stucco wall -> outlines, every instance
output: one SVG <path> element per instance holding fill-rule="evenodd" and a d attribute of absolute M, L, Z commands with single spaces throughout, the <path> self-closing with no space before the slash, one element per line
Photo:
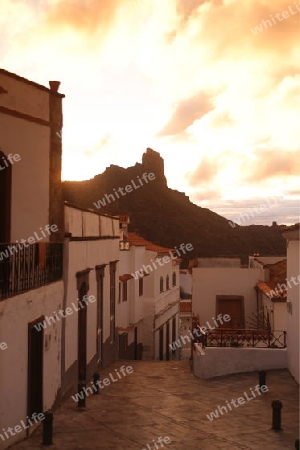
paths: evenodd
<path fill-rule="evenodd" d="M 11 153 L 12 155 L 19 154 L 21 159 L 12 164 L 12 178 L 11 241 L 26 239 L 32 236 L 34 232 L 39 232 L 39 228 L 44 228 L 49 222 L 49 166 L 50 144 L 50 126 L 32 122 L 0 112 L 0 147 L 6 156 Z M 49 120 L 49 95 L 47 91 L 41 90 L 15 79 L 0 73 L 0 85 L 6 89 L 9 93 L 1 95 L 0 105 L 13 110 L 30 115 L 38 119 Z"/>
<path fill-rule="evenodd" d="M 295 286 L 293 282 L 289 281 L 292 288 L 288 288 L 287 298 L 291 303 L 292 313 L 287 313 L 287 336 L 288 358 L 288 367 L 291 373 L 299 384 L 299 318 L 300 282 Z M 287 279 L 291 281 L 291 277 L 298 277 L 300 273 L 300 264 L 299 257 L 300 253 L 299 248 L 299 236 L 297 240 L 289 240 L 287 252 L 288 253 L 287 268 Z"/>
<path fill-rule="evenodd" d="M 205 324 L 208 320 L 212 324 L 212 317 L 215 317 L 216 311 L 216 295 L 235 295 L 244 297 L 244 302 L 245 322 L 250 315 L 256 312 L 256 292 L 254 288 L 259 278 L 260 270 L 247 268 L 193 268 L 193 292 L 192 296 L 193 306 L 193 311 L 195 315 L 199 315 L 201 324 Z"/>
<path fill-rule="evenodd" d="M 199 378 L 209 378 L 236 373 L 248 372 L 264 370 L 287 368 L 287 349 L 273 349 L 241 348 L 222 348 L 206 347 L 204 356 L 194 350 L 193 365 L 193 373 Z"/>
<path fill-rule="evenodd" d="M 0 387 L 1 391 L 0 416 L 1 427 L 6 429 L 19 424 L 21 420 L 25 420 L 27 415 L 28 345 L 28 324 L 42 315 L 51 316 L 61 308 L 63 300 L 63 282 L 59 281 L 8 299 L 0 303 L 0 342 L 6 342 L 8 347 L 6 350 L 0 350 Z M 57 322 L 47 326 L 44 331 L 44 344 L 45 342 L 45 334 L 51 334 L 50 348 L 46 351 L 44 346 L 43 383 L 44 392 L 43 397 L 43 409 L 47 410 L 52 407 L 59 389 L 61 380 L 61 368 L 60 364 L 61 352 L 61 322 Z M 1 448 L 5 448 L 5 445 L 11 445 L 14 441 L 25 437 L 25 431 L 4 442 Z"/>
<path fill-rule="evenodd" d="M 89 287 L 88 296 L 92 295 L 97 298 L 97 286 L 95 265 L 107 264 L 104 270 L 103 307 L 103 342 L 109 338 L 110 332 L 110 294 L 109 290 L 110 286 L 109 262 L 119 260 L 119 241 L 116 239 L 113 240 L 107 239 L 96 241 L 71 241 L 69 244 L 69 255 L 68 278 L 67 282 L 68 286 L 67 299 L 66 307 L 71 307 L 72 302 L 77 305 L 78 297 L 76 273 L 90 268 L 94 269 L 89 273 Z M 77 346 L 78 318 L 77 312 L 67 316 L 66 323 L 66 334 L 65 351 L 66 357 L 65 362 L 67 370 L 77 359 Z M 87 304 L 87 364 L 92 359 L 96 352 L 97 334 L 97 302 Z M 117 263 L 116 282 L 116 305 L 118 301 L 118 287 L 119 269 Z M 116 326 L 119 325 L 118 321 L 117 310 L 116 313 Z"/>

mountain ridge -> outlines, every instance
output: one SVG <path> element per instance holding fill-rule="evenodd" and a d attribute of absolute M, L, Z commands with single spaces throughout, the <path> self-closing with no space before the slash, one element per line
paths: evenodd
<path fill-rule="evenodd" d="M 188 255 L 191 259 L 195 257 L 238 256 L 245 262 L 250 254 L 257 253 L 270 256 L 282 256 L 286 254 L 286 246 L 285 241 L 280 232 L 280 227 L 276 225 L 269 226 L 257 225 L 241 226 L 237 224 L 233 227 L 227 219 L 207 208 L 203 208 L 192 203 L 186 194 L 168 187 L 164 171 L 164 162 L 161 156 L 149 147 L 142 157 L 142 162 L 127 168 L 111 165 L 102 173 L 89 180 L 81 181 L 63 181 L 63 191 L 64 199 L 71 203 L 81 206 L 94 209 L 99 212 L 115 215 L 126 214 L 130 216 L 130 231 L 137 230 L 145 238 L 155 243 L 168 247 L 174 247 L 184 243 L 192 243 L 194 250 Z M 155 175 L 155 179 L 145 181 L 145 173 Z M 101 198 L 102 204 L 97 203 Z"/>

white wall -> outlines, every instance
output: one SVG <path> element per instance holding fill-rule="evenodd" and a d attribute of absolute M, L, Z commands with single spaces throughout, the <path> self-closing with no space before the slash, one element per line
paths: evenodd
<path fill-rule="evenodd" d="M 73 237 L 96 237 L 104 236 L 108 239 L 70 241 L 67 245 L 66 249 L 68 256 L 67 275 L 66 308 L 71 307 L 72 301 L 76 306 L 78 303 L 78 294 L 76 273 L 80 272 L 88 268 L 92 269 L 89 274 L 89 287 L 88 296 L 93 295 L 97 300 L 97 286 L 95 266 L 105 264 L 107 265 L 104 270 L 103 305 L 103 328 L 102 339 L 104 343 L 110 337 L 110 283 L 109 264 L 110 262 L 119 260 L 119 240 L 112 237 L 118 236 L 119 223 L 118 219 L 92 212 L 88 212 L 75 207 L 65 206 L 65 222 L 66 232 L 70 232 Z M 78 353 L 78 313 L 75 312 L 66 317 L 65 357 L 65 367 L 66 371 L 77 359 Z M 97 301 L 87 305 L 87 363 L 89 363 L 96 353 L 97 349 Z M 118 296 L 119 264 L 117 264 L 116 279 L 116 326 L 122 326 L 122 317 L 118 305 Z"/>
<path fill-rule="evenodd" d="M 201 324 L 205 324 L 208 320 L 212 324 L 212 317 L 215 317 L 216 311 L 216 295 L 235 295 L 244 296 L 244 301 L 245 323 L 250 315 L 256 312 L 256 292 L 254 288 L 258 279 L 260 273 L 260 269 L 238 268 L 193 268 L 192 279 L 193 277 L 193 311 L 195 315 L 199 315 Z"/>
<path fill-rule="evenodd" d="M 97 286 L 95 265 L 108 264 L 105 268 L 103 300 L 103 343 L 110 336 L 110 294 L 109 290 L 110 286 L 109 262 L 118 260 L 119 254 L 119 240 L 108 240 L 90 241 L 70 241 L 69 246 L 68 289 L 66 307 L 71 307 L 72 302 L 77 305 L 78 299 L 77 282 L 76 273 L 89 268 L 93 269 L 89 275 L 89 287 L 88 296 L 92 295 L 97 298 Z M 65 345 L 66 351 L 66 356 L 65 365 L 66 371 L 77 359 L 78 316 L 76 312 L 66 318 L 66 341 Z M 87 364 L 92 359 L 96 352 L 97 332 L 97 302 L 87 304 Z M 117 263 L 116 281 L 116 306 L 118 301 L 118 284 L 119 272 Z M 116 317 L 116 326 L 120 325 L 118 322 L 119 317 Z"/>
<path fill-rule="evenodd" d="M 0 112 L 0 149 L 6 154 L 19 154 L 21 159 L 12 165 L 12 179 L 11 242 L 32 237 L 34 232 L 40 232 L 39 227 L 43 229 L 49 222 L 49 159 L 50 137 L 50 127 L 32 122 Z M 0 105 L 32 116 L 39 119 L 49 121 L 49 92 L 37 88 L 4 74 L 0 72 L 0 85 L 9 92 L 0 96 Z M 43 241 L 49 241 L 48 237 Z"/>
<path fill-rule="evenodd" d="M 63 282 L 59 281 L 0 302 L 0 342 L 6 342 L 8 347 L 6 350 L 0 350 L 0 359 L 1 363 L 0 372 L 0 418 L 1 428 L 13 427 L 20 424 L 20 420 L 25 420 L 27 415 L 28 351 L 28 324 L 42 315 L 53 316 L 53 312 L 61 309 L 63 298 Z M 44 342 L 46 333 L 51 335 L 51 341 L 49 350 L 44 350 L 43 377 L 43 386 L 44 390 L 43 407 L 44 411 L 51 408 L 61 385 L 61 322 L 57 320 L 55 324 L 48 325 L 44 331 Z M 0 449 L 5 448 L 15 441 L 25 437 L 25 431 L 2 443 L 0 439 Z"/>
<path fill-rule="evenodd" d="M 288 368 L 295 379 L 299 384 L 299 318 L 300 280 L 299 273 L 300 275 L 300 264 L 299 257 L 300 253 L 299 248 L 299 233 L 298 235 L 298 239 L 288 241 L 287 253 L 288 257 L 287 262 L 287 279 L 290 280 L 292 276 L 298 280 L 298 284 L 295 287 L 294 282 L 290 281 L 292 288 L 288 287 L 287 296 L 287 300 L 291 302 L 292 314 L 288 313 L 287 316 L 287 336 L 288 358 Z"/>
<path fill-rule="evenodd" d="M 225 348 L 205 347 L 205 355 L 201 355 L 199 351 L 194 351 L 193 364 L 193 373 L 199 378 L 210 378 L 235 373 L 250 372 L 263 370 L 280 369 L 287 367 L 287 350 L 285 349 L 266 348 L 262 349 L 256 348 Z"/>
<path fill-rule="evenodd" d="M 182 271 L 181 269 L 180 274 L 180 291 L 185 294 L 192 294 L 192 274 L 188 271 Z"/>

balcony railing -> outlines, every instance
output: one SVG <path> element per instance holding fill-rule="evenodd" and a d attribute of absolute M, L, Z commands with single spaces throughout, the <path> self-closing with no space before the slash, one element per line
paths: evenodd
<path fill-rule="evenodd" d="M 63 260 L 63 244 L 59 243 L 38 243 L 26 246 L 27 247 L 12 243 L 10 244 L 0 244 L 0 300 L 8 298 L 59 280 L 62 278 Z M 11 251 L 8 250 L 11 246 Z"/>
<path fill-rule="evenodd" d="M 282 331 L 262 329 L 219 329 L 217 330 L 212 330 L 208 331 L 205 337 L 205 346 L 210 347 L 242 347 L 265 348 L 286 348 L 286 332 Z"/>

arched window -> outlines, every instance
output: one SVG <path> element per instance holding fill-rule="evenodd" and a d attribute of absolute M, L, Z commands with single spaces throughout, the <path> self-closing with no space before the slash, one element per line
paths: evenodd
<path fill-rule="evenodd" d="M 167 275 L 166 278 L 166 290 L 169 290 L 170 288 L 169 275 Z"/>
<path fill-rule="evenodd" d="M 172 285 L 173 287 L 176 286 L 176 272 L 174 271 L 172 275 Z"/>
<path fill-rule="evenodd" d="M 164 282 L 163 277 L 160 277 L 160 293 L 163 292 L 164 288 Z"/>
<path fill-rule="evenodd" d="M 11 178 L 12 167 L 10 162 L 7 158 L 5 154 L 0 150 L 0 243 L 6 243 L 10 242 L 10 235 L 11 213 Z"/>

